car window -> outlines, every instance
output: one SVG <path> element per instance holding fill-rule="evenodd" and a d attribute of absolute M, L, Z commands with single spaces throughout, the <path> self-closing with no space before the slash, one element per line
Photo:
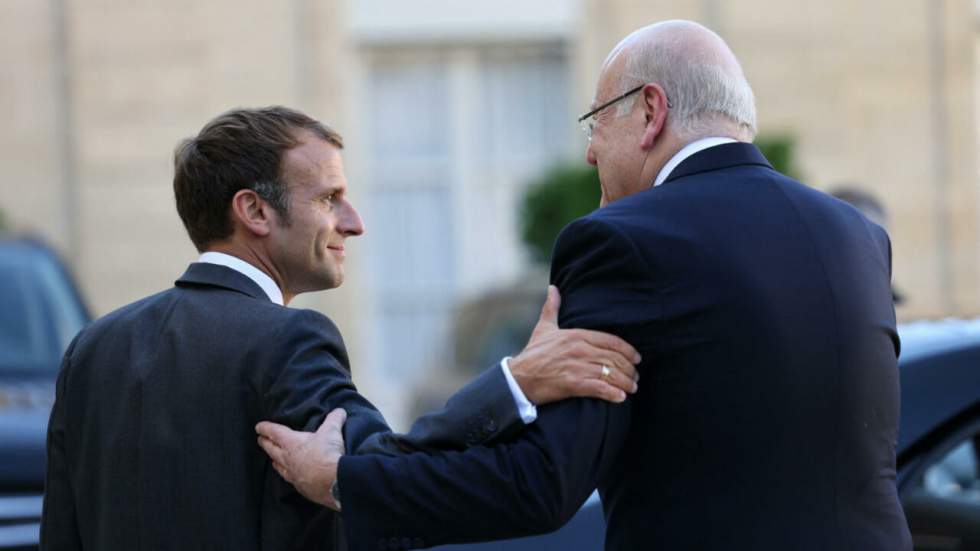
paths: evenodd
<path fill-rule="evenodd" d="M 934 496 L 948 499 L 959 500 L 980 504 L 980 469 L 978 465 L 978 451 L 977 446 L 980 434 L 961 443 L 924 472 L 923 486 L 926 491 Z"/>
<path fill-rule="evenodd" d="M 19 243 L 4 243 L 0 248 L 0 304 L 5 305 L 0 311 L 0 371 L 21 370 L 56 369 L 60 358 L 70 341 L 86 322 L 86 315 L 66 277 L 54 258 L 38 248 Z"/>
<path fill-rule="evenodd" d="M 980 417 L 974 417 L 961 424 L 959 429 L 951 430 L 947 437 L 934 439 L 931 449 L 924 451 L 923 461 L 917 469 L 920 474 L 914 476 L 901 492 L 903 504 L 916 551 L 955 550 L 980 549 L 980 436 Z"/>

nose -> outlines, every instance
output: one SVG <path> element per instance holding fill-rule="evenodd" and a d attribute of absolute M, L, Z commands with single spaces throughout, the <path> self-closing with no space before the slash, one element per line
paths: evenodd
<path fill-rule="evenodd" d="M 343 213 L 338 222 L 338 231 L 346 237 L 357 236 L 362 235 L 365 230 L 363 222 L 358 212 L 350 202 L 345 200 L 344 205 Z"/>
<path fill-rule="evenodd" d="M 592 148 L 592 142 L 589 142 L 586 152 L 586 160 L 590 165 L 597 166 L 597 161 L 595 155 Z"/>

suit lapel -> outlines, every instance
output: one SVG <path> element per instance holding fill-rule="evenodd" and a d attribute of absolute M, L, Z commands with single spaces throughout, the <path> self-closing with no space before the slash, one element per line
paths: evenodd
<path fill-rule="evenodd" d="M 199 285 L 220 287 L 239 292 L 254 298 L 269 300 L 269 298 L 259 285 L 243 274 L 225 266 L 214 264 L 197 262 L 190 264 L 184 274 L 174 283 L 179 287 L 185 287 Z"/>
<path fill-rule="evenodd" d="M 749 143 L 735 142 L 710 147 L 692 155 L 683 161 L 675 168 L 664 182 L 664 184 L 683 177 L 705 172 L 743 165 L 757 165 L 772 168 L 770 164 L 755 145 Z"/>

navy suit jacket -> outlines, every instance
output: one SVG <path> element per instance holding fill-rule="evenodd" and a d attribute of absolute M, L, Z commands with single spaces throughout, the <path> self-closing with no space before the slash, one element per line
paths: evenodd
<path fill-rule="evenodd" d="M 333 322 L 317 312 L 276 306 L 248 277 L 223 266 L 195 262 L 172 289 L 136 302 L 99 319 L 78 335 L 65 354 L 48 431 L 48 463 L 41 533 L 42 550 L 269 550 L 342 548 L 344 541 L 333 511 L 308 502 L 278 476 L 256 441 L 255 423 L 268 419 L 299 429 L 314 430 L 331 409 L 343 406 L 349 414 L 344 430 L 348 453 L 376 452 L 390 455 L 430 449 L 459 449 L 501 437 L 523 427 L 501 369 L 490 369 L 448 401 L 446 409 L 418 420 L 408 435 L 392 435 L 380 413 L 358 393 L 351 380 L 345 345 Z"/>
<path fill-rule="evenodd" d="M 540 408 L 538 421 L 509 443 L 438 455 L 344 457 L 339 471 L 349 538 L 354 549 L 398 549 L 423 536 L 428 544 L 515 536 L 552 530 L 571 516 L 596 485 L 600 490 L 607 521 L 607 549 L 807 550 L 903 551 L 912 545 L 894 483 L 899 403 L 897 361 L 899 347 L 890 287 L 891 255 L 887 234 L 848 205 L 775 172 L 754 145 L 737 143 L 711 147 L 684 160 L 662 185 L 616 201 L 569 225 L 557 239 L 551 277 L 562 293 L 561 326 L 608 330 L 630 341 L 642 354 L 640 391 L 620 406 L 582 398 Z"/>

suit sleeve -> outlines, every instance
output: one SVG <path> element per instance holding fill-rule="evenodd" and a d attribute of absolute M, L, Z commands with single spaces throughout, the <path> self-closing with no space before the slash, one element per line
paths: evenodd
<path fill-rule="evenodd" d="M 887 271 L 890 288 L 894 306 L 895 302 L 895 295 L 894 284 L 892 283 L 893 253 L 890 238 L 887 232 L 884 228 L 878 227 L 878 231 L 880 235 L 879 239 L 882 244 L 881 246 L 886 256 Z M 901 340 L 897 331 L 894 331 L 892 335 L 896 358 L 900 356 L 901 350 Z M 890 320 L 891 327 L 895 327 L 896 323 L 894 308 L 891 311 L 892 316 Z"/>
<path fill-rule="evenodd" d="M 341 459 L 338 478 L 344 510 L 342 516 L 350 549 L 380 549 L 396 541 L 417 547 L 516 537 L 553 531 L 570 519 L 606 474 L 614 471 L 615 459 L 628 433 L 630 402 L 618 405 L 591 399 L 572 399 L 540 408 L 538 420 L 512 440 L 492 446 L 477 446 L 462 451 L 433 454 L 415 453 L 400 457 L 346 456 Z M 553 278 L 563 295 L 560 323 L 565 327 L 599 327 L 639 336 L 643 330 L 628 321 L 615 322 L 617 313 L 609 307 L 638 297 L 633 286 L 644 284 L 644 267 L 630 243 L 611 228 L 584 220 L 570 226 L 557 240 Z"/>
<path fill-rule="evenodd" d="M 344 431 L 348 453 L 374 453 L 395 455 L 416 451 L 457 450 L 507 437 L 524 427 L 500 367 L 490 368 L 451 397 L 443 410 L 429 414 L 417 420 L 406 434 L 392 433 L 379 410 L 358 392 L 352 381 L 345 346 L 338 330 L 328 318 L 311 311 L 303 311 L 282 331 L 283 339 L 276 349 L 283 355 L 273 363 L 282 366 L 274 381 L 268 385 L 267 404 L 269 419 L 298 429 L 315 430 L 329 411 L 335 408 L 344 408 L 348 414 Z"/>
<path fill-rule="evenodd" d="M 488 369 L 450 397 L 443 409 L 423 416 L 414 422 L 408 433 L 376 432 L 367 437 L 354 453 L 395 455 L 420 451 L 431 453 L 446 450 L 461 450 L 467 447 L 501 441 L 521 431 L 525 426 L 519 415 L 515 401 L 500 367 L 495 366 Z"/>
<path fill-rule="evenodd" d="M 55 401 L 49 421 L 46 448 L 47 458 L 45 487 L 40 534 L 40 549 L 47 551 L 80 550 L 82 546 L 77 522 L 75 502 L 69 470 L 66 446 L 67 423 L 66 412 L 66 392 L 70 371 L 71 358 L 78 336 L 67 349 L 63 359 L 56 385 Z"/>

